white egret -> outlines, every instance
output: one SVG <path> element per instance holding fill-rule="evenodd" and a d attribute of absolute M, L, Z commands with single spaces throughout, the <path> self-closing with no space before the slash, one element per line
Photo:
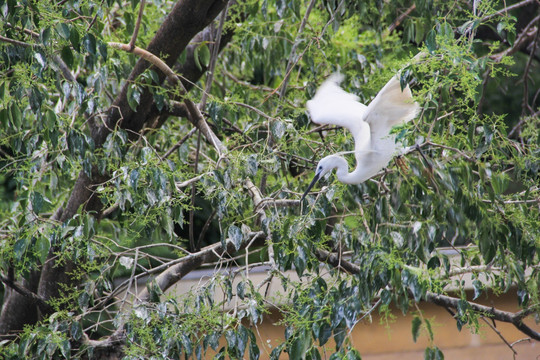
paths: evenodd
<path fill-rule="evenodd" d="M 343 78 L 342 74 L 334 74 L 321 85 L 313 98 L 307 102 L 307 107 L 313 122 L 317 124 L 331 124 L 347 128 L 353 135 L 355 143 L 354 151 L 356 159 L 356 169 L 349 173 L 347 161 L 339 155 L 332 155 L 322 158 L 317 166 L 314 178 L 303 195 L 301 201 L 319 179 L 335 167 L 338 180 L 346 184 L 360 184 L 373 176 L 386 166 L 394 156 L 402 153 L 405 149 L 400 143 L 396 143 L 396 134 L 390 134 L 392 127 L 406 123 L 416 117 L 420 106 L 413 100 L 408 84 L 402 91 L 398 75 L 393 76 L 368 106 L 359 102 L 356 95 L 345 92 L 339 85 Z"/>

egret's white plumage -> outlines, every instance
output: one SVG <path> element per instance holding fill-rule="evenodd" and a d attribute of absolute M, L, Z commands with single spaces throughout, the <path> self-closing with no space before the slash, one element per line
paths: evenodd
<path fill-rule="evenodd" d="M 334 74 L 325 81 L 320 87 L 313 98 L 307 102 L 307 107 L 313 122 L 317 124 L 331 124 L 347 128 L 353 134 L 355 145 L 356 169 L 349 173 L 347 162 L 343 157 L 336 155 L 330 155 L 320 160 L 317 167 L 315 177 L 303 197 L 307 194 L 313 185 L 325 174 L 335 168 L 338 180 L 347 184 L 360 184 L 376 174 L 388 164 L 391 159 L 403 149 L 402 145 L 396 142 L 396 135 L 390 134 L 390 130 L 394 126 L 406 123 L 411 120 L 417 115 L 419 107 L 413 99 L 408 84 L 402 92 L 398 76 L 393 76 L 368 106 L 359 102 L 356 95 L 345 92 L 339 85 L 343 78 L 341 74 Z"/>

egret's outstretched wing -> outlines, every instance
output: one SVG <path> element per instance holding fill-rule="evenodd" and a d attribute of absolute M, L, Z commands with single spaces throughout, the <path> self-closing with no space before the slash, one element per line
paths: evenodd
<path fill-rule="evenodd" d="M 321 124 L 329 124 L 336 125 L 347 128 L 353 135 L 358 133 L 363 127 L 362 120 L 367 107 L 359 102 L 356 95 L 345 92 L 339 85 L 343 78 L 342 74 L 333 74 L 320 86 L 312 100 L 307 101 L 307 108 L 314 123 Z"/>
<path fill-rule="evenodd" d="M 363 119 L 366 122 L 370 125 L 372 137 L 373 140 L 379 139 L 389 134 L 390 130 L 393 126 L 405 123 L 411 120 L 417 115 L 419 108 L 418 104 L 413 99 L 408 84 L 402 92 L 398 75 L 392 77 L 384 87 L 380 91 L 372 102 L 368 106 Z"/>

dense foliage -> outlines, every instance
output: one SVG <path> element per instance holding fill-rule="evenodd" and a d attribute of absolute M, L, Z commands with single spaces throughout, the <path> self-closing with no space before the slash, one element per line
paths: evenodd
<path fill-rule="evenodd" d="M 262 350 L 256 342 L 256 328 L 270 303 L 282 310 L 286 341 L 270 351 L 273 359 L 286 351 L 293 358 L 321 359 L 319 347 L 334 339 L 333 358 L 361 358 L 347 338 L 348 330 L 371 311 L 387 313 L 391 306 L 420 315 L 413 304 L 424 300 L 453 309 L 458 327 L 476 331 L 481 316 L 514 323 L 526 336 L 540 339 L 539 334 L 525 324 L 539 319 L 540 203 L 540 166 L 539 31 L 539 3 L 418 1 L 412 6 L 407 1 L 240 1 L 225 5 L 225 1 L 147 1 L 142 8 L 138 1 L 28 1 L 0 0 L 0 274 L 4 285 L 0 332 L 5 335 L 0 352 L 2 358 L 82 358 L 114 354 L 131 358 L 179 358 L 182 354 L 200 359 L 211 348 L 218 358 L 258 358 Z M 404 86 L 408 83 L 422 111 L 414 121 L 395 130 L 407 145 L 419 144 L 427 158 L 414 151 L 369 181 L 359 185 L 342 185 L 331 176 L 301 204 L 299 198 L 312 176 L 313 165 L 324 155 L 353 149 L 353 139 L 344 129 L 311 125 L 305 106 L 323 80 L 337 70 L 345 75 L 344 88 L 367 104 L 396 72 Z M 514 293 L 521 312 L 510 319 L 473 302 L 489 293 Z M 161 295 L 188 273 L 203 266 L 217 270 L 185 298 Z M 277 277 L 287 290 L 285 299 L 266 299 L 264 285 L 250 282 L 249 269 L 268 265 L 268 281 Z M 412 324 L 414 340 L 422 327 L 431 339 L 425 358 L 442 358 L 428 319 L 417 316 Z M 463 284 L 452 276 L 471 272 L 475 296 L 468 296 Z M 143 49 L 164 60 L 180 79 L 165 74 Z M 138 280 L 145 283 L 137 301 L 124 292 Z M 426 53 L 422 61 L 410 61 L 419 52 Z M 296 282 L 287 270 L 294 270 L 301 280 Z"/>

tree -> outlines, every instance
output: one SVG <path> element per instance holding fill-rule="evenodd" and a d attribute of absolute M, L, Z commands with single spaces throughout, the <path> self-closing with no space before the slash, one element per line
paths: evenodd
<path fill-rule="evenodd" d="M 2 357 L 134 358 L 200 356 L 212 347 L 219 358 L 260 357 L 253 327 L 259 323 L 267 301 L 246 275 L 251 268 L 264 265 L 290 289 L 290 302 L 283 304 L 286 341 L 271 352 L 276 357 L 285 350 L 292 358 L 320 358 L 317 348 L 333 336 L 336 343 L 335 358 L 360 356 L 347 341 L 345 330 L 369 312 L 386 312 L 392 303 L 404 312 L 415 313 L 414 302 L 429 302 L 451 310 L 459 327 L 477 328 L 480 318 L 513 323 L 526 336 L 540 341 L 540 335 L 529 323 L 539 316 L 540 199 L 538 81 L 540 6 L 534 0 L 515 3 L 422 1 L 410 6 L 407 2 L 305 1 L 266 1 L 182 0 L 174 2 L 100 1 L 22 2 L 2 0 L 0 146 L 1 188 L 1 281 L 4 285 L 0 329 L 5 336 Z M 338 70 L 346 75 L 346 88 L 367 103 L 396 71 L 403 84 L 409 83 L 423 111 L 410 125 L 396 129 L 402 142 L 420 144 L 427 159 L 414 153 L 364 184 L 348 187 L 331 179 L 301 205 L 299 199 L 317 160 L 324 154 L 352 149 L 352 137 L 341 129 L 311 126 L 304 105 L 325 77 Z M 162 293 L 195 269 L 218 262 L 220 267 L 237 266 L 230 277 L 216 273 L 205 285 L 182 299 L 163 297 Z M 521 312 L 510 313 L 474 302 L 488 291 L 515 292 Z M 246 310 L 228 313 L 212 296 L 218 287 L 226 293 L 225 304 L 236 294 Z M 474 299 L 451 276 L 460 273 L 473 273 Z M 146 288 L 135 298 L 118 295 L 142 278 Z M 425 351 L 428 358 L 439 358 L 442 352 L 434 345 Z M 449 246 L 461 259 L 456 265 L 442 249 Z M 291 269 L 308 282 L 291 280 L 284 271 Z M 420 63 L 409 62 L 420 50 L 427 54 Z M 413 322 L 413 333 L 426 321 L 418 316 Z M 335 282 L 326 282 L 322 269 L 330 270 Z M 242 278 L 233 289 L 231 276 Z M 219 349 L 218 339 L 225 338 L 226 344 Z M 449 294 L 451 284 L 459 289 Z"/>

